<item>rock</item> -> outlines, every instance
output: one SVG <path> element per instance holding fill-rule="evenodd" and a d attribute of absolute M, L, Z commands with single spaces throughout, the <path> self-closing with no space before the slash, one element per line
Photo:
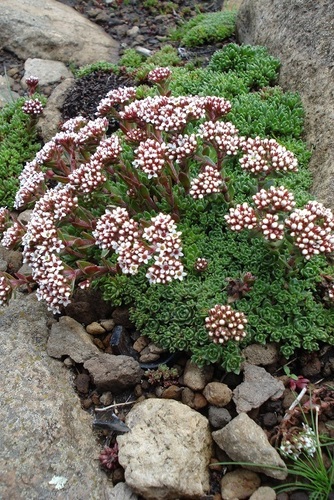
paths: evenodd
<path fill-rule="evenodd" d="M 260 365 L 265 366 L 273 364 L 278 362 L 279 356 L 278 348 L 276 344 L 269 343 L 265 345 L 256 344 L 252 344 L 248 346 L 242 350 L 242 354 L 248 363 L 255 365 Z"/>
<path fill-rule="evenodd" d="M 119 462 L 124 467 L 126 483 L 138 494 L 143 496 L 146 500 L 175 499 L 182 497 L 198 499 L 208 491 L 209 487 L 208 465 L 211 457 L 211 440 L 208 421 L 205 417 L 179 402 L 173 400 L 149 399 L 135 405 L 130 411 L 126 419 L 126 424 L 130 427 L 131 432 L 117 437 L 119 448 Z"/>
<path fill-rule="evenodd" d="M 226 473 L 223 477 L 221 481 L 221 495 L 223 500 L 233 500 L 237 499 L 240 500 L 249 498 L 256 490 L 260 486 L 261 482 L 260 477 L 256 473 L 249 470 L 242 469 L 238 469 L 231 472 Z"/>
<path fill-rule="evenodd" d="M 59 125 L 62 119 L 61 109 L 63 105 L 68 91 L 73 84 L 74 78 L 68 78 L 63 81 L 54 89 L 49 98 L 43 112 L 43 115 L 39 118 L 37 126 L 39 134 L 41 135 L 45 143 L 51 140 L 55 134 L 59 131 Z"/>
<path fill-rule="evenodd" d="M 276 450 L 270 444 L 264 431 L 245 413 L 241 413 L 230 422 L 222 429 L 213 432 L 212 437 L 220 448 L 227 453 L 230 458 L 236 462 L 244 462 L 258 464 L 258 467 L 244 466 L 245 468 L 259 473 L 263 473 L 270 477 L 278 479 L 285 479 L 287 476 L 287 469 L 285 464 Z M 265 467 L 261 467 L 261 465 L 280 467 L 281 471 Z"/>
<path fill-rule="evenodd" d="M 8 272 L 13 273 L 17 273 L 20 268 L 22 264 L 22 253 L 18 251 L 5 249 L 0 242 L 0 260 L 5 261 L 7 264 L 7 268 Z"/>
<path fill-rule="evenodd" d="M 38 78 L 39 82 L 39 86 L 51 85 L 58 83 L 67 78 L 73 78 L 72 72 L 67 68 L 63 62 L 36 58 L 29 58 L 25 61 L 24 68 L 24 75 L 21 81 L 21 86 L 26 89 L 27 87 L 25 80 L 32 75 Z"/>
<path fill-rule="evenodd" d="M 87 333 L 82 325 L 73 319 L 67 316 L 59 317 L 59 322 L 52 324 L 51 331 L 47 344 L 47 352 L 51 357 L 60 358 L 67 355 L 77 363 L 83 363 L 94 356 L 98 355 L 100 351 L 93 343 L 91 337 Z"/>
<path fill-rule="evenodd" d="M 0 414 L 1 421 L 0 436 L 1 447 L 0 454 L 0 498 L 5 499 L 47 499 L 66 498 L 70 499 L 87 498 L 94 500 L 108 498 L 111 488 L 106 476 L 97 466 L 97 459 L 100 449 L 92 430 L 92 417 L 82 410 L 79 399 L 73 390 L 72 373 L 61 363 L 49 357 L 46 353 L 46 345 L 48 334 L 47 324 L 51 316 L 43 303 L 37 301 L 35 294 L 25 295 L 18 293 L 16 299 L 10 301 L 9 306 L 0 308 L 0 353 L 1 357 L 0 376 L 2 380 Z"/>
<path fill-rule="evenodd" d="M 236 404 L 236 408 L 238 413 L 251 411 L 251 409 L 259 407 L 270 398 L 278 399 L 284 393 L 284 385 L 282 381 L 278 380 L 271 375 L 263 368 L 246 363 L 244 369 L 244 382 L 235 388 L 233 392 L 233 400 Z"/>
<path fill-rule="evenodd" d="M 104 353 L 100 354 L 84 363 L 84 368 L 89 371 L 98 390 L 103 391 L 110 391 L 114 393 L 119 393 L 132 387 L 139 383 L 143 374 L 143 373 L 138 362 L 131 357 L 122 355 L 117 356 Z"/>
<path fill-rule="evenodd" d="M 231 401 L 232 397 L 232 392 L 226 384 L 218 382 L 212 382 L 207 384 L 203 390 L 203 394 L 207 401 L 214 406 L 220 407 L 224 407 Z"/>
<path fill-rule="evenodd" d="M 138 497 L 125 482 L 121 482 L 117 484 L 116 484 L 106 500 L 138 500 Z"/>
<path fill-rule="evenodd" d="M 148 346 L 149 342 L 149 341 L 148 337 L 144 336 L 140 336 L 134 343 L 133 345 L 133 349 L 138 352 L 141 352 L 144 348 Z"/>
<path fill-rule="evenodd" d="M 183 382 L 186 386 L 195 391 L 199 391 L 203 390 L 206 384 L 211 380 L 213 373 L 213 367 L 208 367 L 200 368 L 194 363 L 188 360 L 185 367 L 183 377 Z"/>
<path fill-rule="evenodd" d="M 110 303 L 103 300 L 100 292 L 91 289 L 85 290 L 77 289 L 72 297 L 72 301 L 65 309 L 65 313 L 75 319 L 79 322 L 86 325 L 95 321 L 99 321 L 104 318 L 110 318 L 112 309 Z"/>
<path fill-rule="evenodd" d="M 99 27 L 71 8 L 55 0 L 1 0 L 0 5 L 0 48 L 4 47 L 21 59 L 32 57 L 44 59 L 51 59 L 80 66 L 96 62 L 97 59 L 116 63 L 118 59 L 118 43 L 109 36 Z"/>
<path fill-rule="evenodd" d="M 20 97 L 18 93 L 11 91 L 11 87 L 15 81 L 7 75 L 5 76 L 0 76 L 0 109 L 4 107 L 6 104 L 11 103 L 18 99 Z"/>
<path fill-rule="evenodd" d="M 334 200 L 332 194 L 332 187 L 334 179 L 334 151 L 332 146 L 334 130 L 333 112 L 334 106 L 334 39 L 333 34 L 334 12 L 332 0 L 323 0 L 319 3 L 311 0 L 244 0 L 238 14 L 237 25 L 237 33 L 240 43 L 266 46 L 270 54 L 279 58 L 281 62 L 279 84 L 286 90 L 299 91 L 305 110 L 305 137 L 312 154 L 310 165 L 313 175 L 313 193 L 318 200 L 330 208 L 334 209 Z"/>
<path fill-rule="evenodd" d="M 182 394 L 183 388 L 175 385 L 171 385 L 164 390 L 162 394 L 162 398 L 167 399 L 171 399 L 180 400 L 182 396 Z"/>
<path fill-rule="evenodd" d="M 86 326 L 86 331 L 91 335 L 98 335 L 105 334 L 106 332 L 106 331 L 101 324 L 97 322 L 93 322 Z"/>
<path fill-rule="evenodd" d="M 101 326 L 106 330 L 104 331 L 110 332 L 112 331 L 115 325 L 114 320 L 110 319 L 108 319 L 100 321 Z"/>
<path fill-rule="evenodd" d="M 112 404 L 114 399 L 113 394 L 109 391 L 105 392 L 100 396 L 100 401 L 103 406 L 108 406 Z"/>
<path fill-rule="evenodd" d="M 138 35 L 139 31 L 139 27 L 137 26 L 133 26 L 132 28 L 128 29 L 126 34 L 127 34 L 128 37 L 132 37 L 134 38 Z"/>
<path fill-rule="evenodd" d="M 88 394 L 89 390 L 90 381 L 90 377 L 88 374 L 84 373 L 79 373 L 76 378 L 75 381 L 75 385 L 77 389 L 78 392 L 82 394 Z"/>
<path fill-rule="evenodd" d="M 208 413 L 208 418 L 211 425 L 215 428 L 221 428 L 228 424 L 227 423 L 231 421 L 232 418 L 228 410 L 224 408 L 220 408 L 215 406 L 210 405 Z"/>
<path fill-rule="evenodd" d="M 251 495 L 249 500 L 276 500 L 276 494 L 275 490 L 270 487 L 266 486 L 261 486 Z"/>

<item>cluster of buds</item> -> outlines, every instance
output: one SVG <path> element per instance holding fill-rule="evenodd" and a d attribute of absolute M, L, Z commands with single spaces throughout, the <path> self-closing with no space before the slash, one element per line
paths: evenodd
<path fill-rule="evenodd" d="M 287 190 L 283 185 L 278 188 L 274 186 L 270 186 L 269 190 L 261 189 L 257 194 L 253 196 L 254 203 L 259 210 L 265 211 L 269 213 L 275 213 L 279 211 L 290 212 L 295 205 L 294 197 L 292 193 Z"/>
<path fill-rule="evenodd" d="M 26 78 L 25 82 L 28 88 L 29 96 L 32 96 L 36 91 L 39 81 L 38 77 L 32 75 L 27 78 Z"/>
<path fill-rule="evenodd" d="M 292 459 L 297 460 L 301 453 L 312 457 L 315 453 L 317 448 L 317 439 L 316 435 L 314 431 L 311 427 L 306 424 L 302 423 L 303 430 L 296 429 L 296 432 L 289 436 L 284 438 L 281 443 L 280 450 L 283 455 L 289 458 L 294 458 Z"/>
<path fill-rule="evenodd" d="M 99 456 L 99 460 L 102 466 L 107 469 L 110 470 L 114 470 L 118 465 L 118 445 L 116 441 L 115 443 L 112 447 L 106 446 L 101 452 Z"/>
<path fill-rule="evenodd" d="M 165 163 L 166 145 L 165 143 L 161 143 L 153 139 L 148 139 L 145 141 L 141 142 L 139 146 L 135 151 L 136 158 L 132 163 L 133 166 L 140 169 L 146 173 L 149 179 L 153 177 L 158 177 L 163 168 Z"/>
<path fill-rule="evenodd" d="M 192 180 L 189 193 L 194 199 L 201 199 L 205 196 L 210 194 L 217 193 L 221 192 L 223 181 L 222 177 L 219 171 L 214 167 L 210 165 L 206 165 L 203 170 L 198 176 L 198 177 Z"/>
<path fill-rule="evenodd" d="M 120 87 L 117 89 L 113 89 L 107 93 L 106 97 L 101 100 L 97 108 L 96 116 L 104 116 L 111 112 L 114 109 L 115 105 L 122 104 L 126 103 L 133 100 L 136 95 L 136 89 L 133 87 Z"/>
<path fill-rule="evenodd" d="M 0 210 L 0 233 L 4 232 L 9 222 L 9 210 L 5 207 L 1 207 Z"/>
<path fill-rule="evenodd" d="M 253 138 L 255 139 L 249 138 L 240 142 L 241 149 L 245 153 L 239 161 L 243 169 L 252 173 L 253 174 L 258 174 L 267 175 L 273 172 L 280 172 L 297 171 L 297 160 L 293 153 L 289 151 L 283 146 L 279 144 L 273 139 L 262 139 L 259 137 Z"/>
<path fill-rule="evenodd" d="M 12 289 L 10 282 L 6 277 L 7 276 L 4 275 L 0 276 L 0 306 L 2 306 L 6 304 L 11 293 Z"/>
<path fill-rule="evenodd" d="M 180 259 L 183 255 L 180 236 L 181 232 L 177 231 L 176 224 L 169 215 L 159 214 L 151 219 L 151 225 L 142 229 L 137 222 L 130 218 L 126 209 L 118 207 L 112 211 L 108 211 L 97 221 L 95 230 L 93 234 L 97 246 L 103 249 L 113 249 L 118 255 L 117 261 L 124 274 L 136 274 L 140 266 L 147 263 L 154 256 L 154 264 L 149 267 L 146 275 L 150 283 L 167 283 L 175 279 L 182 280 L 185 275 L 183 266 Z"/>
<path fill-rule="evenodd" d="M 330 253 L 334 251 L 334 237 L 333 233 L 334 223 L 334 217 L 332 212 L 324 207 L 321 203 L 315 201 L 311 201 L 302 209 L 295 209 L 285 221 L 286 226 L 290 229 L 290 233 L 305 259 L 308 260 L 313 256 L 323 253 Z"/>
<path fill-rule="evenodd" d="M 172 73 L 170 69 L 167 67 L 159 67 L 150 71 L 147 77 L 148 81 L 150 81 L 153 83 L 159 83 L 166 80 L 170 77 Z"/>
<path fill-rule="evenodd" d="M 203 138 L 207 142 L 216 146 L 218 150 L 228 155 L 237 155 L 239 148 L 239 142 L 238 129 L 230 122 L 220 122 L 206 121 L 199 127 L 198 136 Z"/>
<path fill-rule="evenodd" d="M 251 230 L 257 227 L 258 220 L 254 209 L 246 203 L 241 204 L 237 204 L 235 208 L 231 208 L 228 215 L 225 215 L 225 219 L 231 230 L 238 232 L 242 230 L 247 229 Z"/>
<path fill-rule="evenodd" d="M 262 189 L 252 197 L 256 206 L 256 210 L 246 203 L 242 204 L 230 209 L 229 214 L 224 217 L 231 230 L 236 231 L 240 231 L 244 229 L 256 229 L 261 232 L 265 239 L 272 241 L 282 240 L 284 237 L 284 224 L 280 221 L 280 217 L 277 212 L 283 212 L 290 211 L 295 204 L 293 195 L 286 189 L 282 186 L 278 188 L 273 186 L 268 190 Z"/>
<path fill-rule="evenodd" d="M 208 261 L 204 258 L 197 258 L 195 262 L 194 266 L 197 271 L 201 272 L 205 271 L 208 267 Z"/>
<path fill-rule="evenodd" d="M 205 318 L 205 325 L 208 331 L 208 333 L 214 343 L 223 344 L 230 340 L 239 341 L 246 336 L 245 326 L 247 323 L 247 319 L 243 313 L 238 311 L 233 310 L 231 306 L 227 305 L 216 305 L 211 309 L 209 311 L 209 316 Z"/>
<path fill-rule="evenodd" d="M 36 98 L 36 99 L 27 99 L 22 107 L 22 110 L 25 114 L 30 115 L 34 117 L 41 115 L 43 112 L 43 106 L 40 100 Z"/>

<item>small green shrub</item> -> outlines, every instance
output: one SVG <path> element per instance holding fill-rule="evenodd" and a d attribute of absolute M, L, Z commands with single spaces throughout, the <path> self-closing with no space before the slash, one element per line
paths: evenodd
<path fill-rule="evenodd" d="M 119 62 L 120 67 L 121 66 L 126 66 L 130 71 L 137 68 L 141 67 L 145 58 L 134 49 L 130 48 L 131 49 L 126 49 Z"/>
<path fill-rule="evenodd" d="M 36 130 L 32 122 L 31 117 L 24 113 L 21 108 L 25 101 L 23 97 L 16 101 L 5 106 L 0 112 L 0 177 L 1 181 L 0 186 L 0 205 L 12 208 L 15 195 L 19 185 L 18 177 L 22 170 L 24 164 L 32 159 L 40 148 L 40 143 L 37 136 Z"/>
<path fill-rule="evenodd" d="M 235 32 L 235 28 L 236 12 L 226 11 L 220 11 L 203 14 L 199 14 L 185 23 L 170 34 L 171 40 L 178 41 L 182 47 L 195 47 L 224 40 L 230 36 Z"/>
<path fill-rule="evenodd" d="M 108 62 L 102 61 L 98 62 L 83 66 L 76 70 L 74 70 L 74 74 L 76 78 L 81 78 L 89 75 L 97 71 L 110 72 L 116 73 L 116 75 L 119 71 L 119 67 L 116 65 Z"/>
<path fill-rule="evenodd" d="M 221 50 L 217 51 L 212 57 L 208 66 L 208 70 L 216 71 L 223 73 L 232 71 L 239 76 L 242 76 L 248 87 L 252 88 L 256 87 L 259 88 L 276 83 L 280 64 L 279 60 L 269 55 L 267 49 L 261 46 L 239 45 L 233 43 L 228 45 Z"/>

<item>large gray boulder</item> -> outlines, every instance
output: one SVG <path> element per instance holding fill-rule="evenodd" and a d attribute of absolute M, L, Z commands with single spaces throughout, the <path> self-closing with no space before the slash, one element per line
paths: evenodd
<path fill-rule="evenodd" d="M 286 90 L 296 91 L 300 92 L 306 113 L 306 139 L 313 153 L 310 165 L 313 173 L 313 192 L 317 199 L 333 209 L 334 205 L 334 198 L 332 194 L 334 182 L 334 150 L 333 146 L 334 124 L 334 15 L 333 0 L 244 0 L 239 11 L 237 23 L 237 30 L 239 41 L 245 44 L 260 45 L 266 46 L 271 54 L 279 58 L 282 64 L 280 74 L 279 83 Z"/>
<path fill-rule="evenodd" d="M 46 344 L 48 333 L 47 323 L 52 319 L 46 309 L 45 305 L 37 301 L 34 295 L 25 295 L 19 294 L 17 299 L 11 301 L 9 307 L 0 307 L 0 375 L 1 385 L 0 408 L 0 498 L 5 500 L 18 499 L 38 500 L 43 499 L 88 499 L 97 500 L 107 498 L 112 487 L 105 474 L 100 471 L 97 459 L 100 449 L 92 430 L 92 417 L 81 409 L 79 398 L 73 390 L 72 375 L 61 362 L 50 358 L 46 352 Z"/>
<path fill-rule="evenodd" d="M 79 66 L 92 63 L 99 60 L 117 62 L 118 58 L 118 43 L 109 36 L 99 27 L 71 8 L 55 0 L 0 0 L 0 49 L 5 49 L 12 52 L 21 59 L 27 59 L 31 57 L 61 61 L 65 63 L 73 63 Z"/>

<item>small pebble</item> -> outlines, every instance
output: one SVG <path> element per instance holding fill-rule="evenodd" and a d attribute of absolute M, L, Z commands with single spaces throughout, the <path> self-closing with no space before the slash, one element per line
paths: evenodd
<path fill-rule="evenodd" d="M 106 330 L 97 322 L 93 322 L 86 326 L 86 331 L 91 335 L 100 335 L 106 333 Z"/>

